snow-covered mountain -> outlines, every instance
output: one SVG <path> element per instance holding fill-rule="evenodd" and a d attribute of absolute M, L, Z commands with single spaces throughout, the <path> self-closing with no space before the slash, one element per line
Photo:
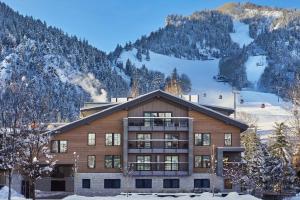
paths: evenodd
<path fill-rule="evenodd" d="M 233 107 L 232 87 L 241 90 L 240 94 L 245 104 L 238 106 L 249 111 L 255 101 L 259 109 L 261 103 L 271 106 L 278 106 L 284 112 L 283 106 L 274 104 L 277 98 L 275 94 L 279 91 L 280 95 L 284 98 L 286 93 L 277 88 L 289 88 L 293 83 L 295 75 L 299 72 L 300 60 L 300 37 L 299 33 L 300 17 L 299 11 L 258 6 L 250 3 L 242 4 L 231 3 L 214 10 L 198 11 L 188 16 L 171 15 L 166 18 L 166 26 L 154 31 L 132 43 L 128 43 L 123 47 L 118 45 L 114 51 L 108 54 L 89 45 L 87 41 L 65 34 L 60 30 L 54 27 L 48 27 L 44 22 L 20 15 L 4 4 L 0 2 L 0 84 L 9 84 L 25 77 L 29 80 L 34 80 L 37 88 L 42 88 L 56 97 L 52 107 L 58 110 L 59 118 L 65 120 L 76 118 L 80 106 L 85 101 L 98 101 L 111 96 L 117 97 L 129 95 L 130 89 L 133 85 L 139 90 L 139 95 L 153 90 L 164 88 L 167 77 L 176 67 L 180 75 L 181 81 L 187 83 L 187 89 L 190 78 L 192 88 L 184 91 L 193 94 L 200 94 L 200 103 Z M 44 95 L 37 92 L 34 98 L 38 98 Z M 246 104 L 251 107 L 245 109 Z"/>
<path fill-rule="evenodd" d="M 253 114 L 259 119 L 259 130 L 272 130 L 275 121 L 288 121 L 291 115 L 287 110 L 288 104 L 281 99 L 286 99 L 288 90 L 294 83 L 294 79 L 299 72 L 300 66 L 299 26 L 300 22 L 300 12 L 296 10 L 290 10 L 259 6 L 251 3 L 241 4 L 229 3 L 215 10 L 208 10 L 196 12 L 189 16 L 171 15 L 167 17 L 165 27 L 151 33 L 147 36 L 142 37 L 134 43 L 129 43 L 113 54 L 121 70 L 125 62 L 129 60 L 138 68 L 145 66 L 149 69 L 160 71 L 169 74 L 173 68 L 177 68 L 179 72 L 187 74 L 191 80 L 192 86 L 191 94 L 200 94 L 200 103 L 233 107 L 233 98 L 232 87 L 242 90 L 238 94 L 238 111 Z M 219 82 L 218 76 L 225 77 L 226 82 Z M 277 88 L 284 88 L 287 90 L 281 90 Z M 278 92 L 282 98 L 277 97 Z M 261 108 L 263 103 L 265 107 Z"/>

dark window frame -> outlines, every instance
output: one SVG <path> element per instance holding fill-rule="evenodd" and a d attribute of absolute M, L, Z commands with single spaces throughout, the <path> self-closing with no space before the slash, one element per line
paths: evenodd
<path fill-rule="evenodd" d="M 194 133 L 194 146 L 207 146 L 211 146 L 211 133 L 206 132 L 208 133 L 196 133 L 198 132 Z M 208 145 L 206 144 L 204 145 L 204 141 L 203 143 L 204 139 L 204 135 L 209 135 L 209 144 Z M 201 140 L 200 144 L 196 143 L 196 135 L 201 135 Z"/>
<path fill-rule="evenodd" d="M 95 169 L 96 167 L 96 155 L 87 155 L 87 168 L 90 169 Z M 94 167 L 90 167 L 89 164 L 89 157 L 94 157 Z"/>
<path fill-rule="evenodd" d="M 121 156 L 119 155 L 105 155 L 104 158 L 104 167 L 110 169 L 117 169 L 115 168 L 120 169 L 121 167 Z M 106 164 L 107 157 L 111 157 L 111 159 L 112 167 L 108 167 Z M 116 166 L 115 161 L 115 160 L 118 156 L 119 160 L 120 166 Z"/>
<path fill-rule="evenodd" d="M 180 188 L 180 179 L 163 179 L 163 188 Z"/>
<path fill-rule="evenodd" d="M 211 155 L 195 155 L 194 158 L 194 168 L 203 168 L 207 169 L 211 167 Z M 207 165 L 209 166 L 205 167 L 204 166 L 204 161 L 203 157 L 208 157 L 209 159 L 209 161 Z M 201 159 L 200 166 L 196 166 L 196 157 L 201 157 Z"/>
<path fill-rule="evenodd" d="M 87 145 L 90 146 L 96 146 L 96 133 L 90 132 L 89 134 L 88 132 L 87 139 Z M 94 135 L 94 144 L 90 144 L 89 141 L 90 143 L 90 138 L 89 137 L 90 135 Z"/>
<path fill-rule="evenodd" d="M 151 169 L 152 156 L 150 155 L 136 155 L 136 167 L 135 167 L 136 169 L 134 170 L 139 171 L 151 171 L 152 167 Z M 138 163 L 138 157 L 147 157 L 145 156 L 150 157 L 150 163 Z M 145 170 L 145 164 L 148 164 L 149 166 L 149 170 Z M 139 166 L 142 166 L 143 169 L 139 169 Z"/>
<path fill-rule="evenodd" d="M 232 146 L 232 133 L 224 133 L 224 146 Z M 230 135 L 230 145 L 227 145 L 226 142 L 226 135 Z"/>
<path fill-rule="evenodd" d="M 151 190 L 152 186 L 152 179 L 135 179 L 135 188 L 150 188 Z"/>
<path fill-rule="evenodd" d="M 86 189 L 90 189 L 91 187 L 91 179 L 82 179 L 82 188 Z"/>
<path fill-rule="evenodd" d="M 210 188 L 210 179 L 194 179 L 194 188 Z M 206 181 L 206 185 L 205 183 Z M 205 187 L 206 186 L 208 187 Z"/>
<path fill-rule="evenodd" d="M 104 188 L 107 189 L 117 189 L 121 188 L 121 179 L 104 179 Z"/>
<path fill-rule="evenodd" d="M 105 139 L 104 137 L 105 145 L 105 146 L 109 147 L 114 146 L 121 146 L 122 144 L 121 138 L 121 134 L 119 133 L 107 133 L 104 135 Z M 112 136 L 112 144 L 111 145 L 107 144 L 107 135 L 108 135 L 111 134 Z M 120 144 L 116 144 L 115 139 L 115 135 L 119 135 Z"/>
<path fill-rule="evenodd" d="M 52 153 L 66 153 L 68 152 L 68 140 L 51 140 L 50 146 L 51 144 L 50 151 Z M 66 142 L 66 151 L 64 151 L 62 152 L 61 149 L 61 141 Z M 57 152 L 53 151 L 53 144 L 54 142 L 58 142 L 57 146 L 58 144 L 58 147 Z"/>

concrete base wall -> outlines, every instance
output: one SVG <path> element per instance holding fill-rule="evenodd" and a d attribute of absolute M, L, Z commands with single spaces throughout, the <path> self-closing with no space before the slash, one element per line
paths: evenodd
<path fill-rule="evenodd" d="M 73 177 L 57 178 L 48 177 L 44 177 L 42 178 L 37 180 L 36 188 L 37 190 L 46 191 L 51 191 L 51 181 L 54 180 L 64 180 L 65 182 L 65 186 L 66 192 L 73 192 L 74 190 L 74 179 Z"/>
<path fill-rule="evenodd" d="M 224 188 L 223 177 L 213 176 L 209 174 L 203 173 L 192 174 L 191 176 L 181 177 L 136 177 L 125 177 L 120 173 L 77 173 L 74 178 L 74 193 L 80 195 L 90 196 L 105 195 L 110 195 L 108 196 L 120 194 L 120 192 L 139 192 L 143 193 L 158 192 L 193 192 L 194 188 L 194 179 L 210 179 L 210 186 L 207 190 L 214 188 L 224 192 Z M 135 179 L 152 179 L 152 189 L 139 189 L 135 188 Z M 176 178 L 180 179 L 180 188 L 170 189 L 163 188 L 163 180 L 168 178 L 173 179 L 171 178 L 177 179 Z M 104 179 L 121 179 L 121 189 L 110 189 L 104 188 Z M 82 188 L 82 179 L 91 179 L 91 184 L 89 189 Z"/>

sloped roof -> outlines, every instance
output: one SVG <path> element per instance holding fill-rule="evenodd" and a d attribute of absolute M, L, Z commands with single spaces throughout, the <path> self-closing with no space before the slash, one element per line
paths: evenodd
<path fill-rule="evenodd" d="M 177 103 L 183 106 L 193 110 L 197 111 L 213 118 L 217 119 L 226 123 L 237 127 L 241 129 L 241 131 L 245 131 L 249 126 L 239 121 L 229 117 L 208 107 L 197 104 L 191 102 L 165 92 L 161 90 L 155 90 L 155 91 L 142 95 L 136 98 L 126 102 L 108 108 L 96 113 L 70 123 L 66 125 L 60 127 L 50 132 L 52 134 L 62 133 L 66 131 L 70 130 L 79 126 L 88 124 L 95 120 L 109 115 L 115 112 L 130 108 L 157 97 L 163 98 L 169 101 Z"/>

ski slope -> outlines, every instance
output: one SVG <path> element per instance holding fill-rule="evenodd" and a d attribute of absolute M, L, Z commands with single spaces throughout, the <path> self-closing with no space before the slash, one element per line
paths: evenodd
<path fill-rule="evenodd" d="M 233 107 L 233 101 L 232 88 L 229 84 L 217 82 L 212 78 L 219 73 L 218 65 L 219 61 L 218 59 L 201 61 L 202 60 L 191 60 L 181 59 L 169 56 L 158 54 L 150 51 L 150 61 L 146 61 L 145 56 L 143 56 L 142 63 L 136 59 L 136 49 L 132 49 L 134 50 L 123 52 L 118 60 L 126 63 L 128 58 L 135 66 L 140 68 L 143 64 L 149 69 L 159 71 L 168 75 L 172 72 L 174 68 L 177 68 L 178 72 L 187 74 L 191 80 L 192 86 L 192 90 L 191 94 L 200 94 L 200 103 L 205 104 L 211 104 L 229 107 Z M 222 99 L 218 99 L 221 94 Z"/>
<path fill-rule="evenodd" d="M 240 44 L 239 45 L 241 49 L 244 45 L 246 46 L 250 44 L 254 40 L 250 37 L 249 32 L 249 25 L 246 24 L 236 20 L 234 22 L 233 20 L 234 32 L 230 34 L 232 41 L 238 44 Z"/>
<path fill-rule="evenodd" d="M 268 64 L 265 56 L 259 55 L 261 56 L 249 56 L 249 57 L 245 64 L 246 68 L 247 79 L 252 83 L 253 83 L 255 89 L 257 88 L 257 84 L 266 67 Z"/>
<path fill-rule="evenodd" d="M 120 62 L 126 63 L 128 58 L 137 67 L 142 67 L 144 64 L 148 69 L 155 70 L 165 73 L 166 75 L 170 74 L 175 67 L 176 67 L 179 73 L 185 73 L 190 77 L 192 84 L 192 89 L 191 94 L 200 94 L 200 103 L 203 104 L 214 105 L 233 108 L 234 103 L 234 99 L 231 86 L 229 84 L 215 81 L 212 77 L 218 74 L 218 59 L 202 61 L 198 60 L 189 60 L 172 57 L 150 52 L 150 61 L 146 61 L 145 56 L 143 58 L 141 62 L 136 59 L 136 49 L 122 53 L 119 59 Z M 281 99 L 278 102 L 278 97 L 274 94 L 245 90 L 241 90 L 237 96 L 237 112 L 244 112 L 255 116 L 258 120 L 257 124 L 260 133 L 267 133 L 267 138 L 272 131 L 275 122 L 287 122 L 292 115 L 287 111 L 288 104 Z M 250 56 L 246 64 L 247 70 L 247 75 L 253 83 L 257 83 L 266 64 L 265 56 Z M 265 64 L 257 66 L 257 62 Z M 261 108 L 261 104 L 265 104 L 265 108 Z M 244 103 L 240 103 L 241 99 L 243 99 Z M 222 99 L 218 98 L 222 94 Z"/>

